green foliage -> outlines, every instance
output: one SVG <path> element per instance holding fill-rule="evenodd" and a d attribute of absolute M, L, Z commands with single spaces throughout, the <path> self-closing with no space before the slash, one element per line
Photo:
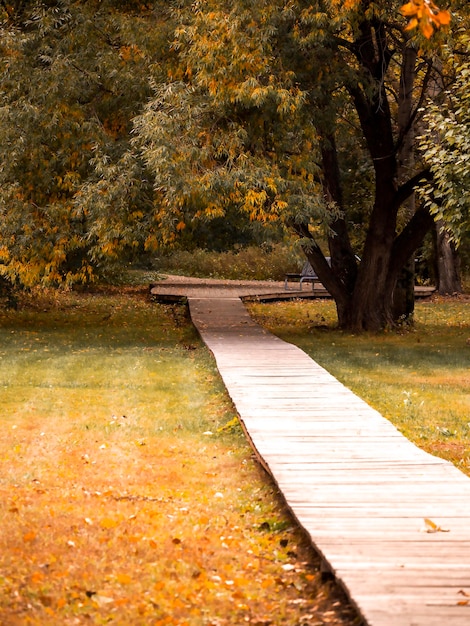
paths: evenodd
<path fill-rule="evenodd" d="M 272 280 L 283 281 L 287 271 L 297 271 L 301 263 L 300 253 L 282 244 L 258 247 L 250 246 L 226 252 L 212 252 L 200 249 L 189 251 L 176 251 L 167 256 L 159 256 L 156 265 L 158 271 L 187 276 L 206 277 L 239 280 Z"/>
<path fill-rule="evenodd" d="M 464 34 L 460 39 L 460 50 L 458 55 L 450 55 L 449 64 L 456 77 L 451 89 L 447 90 L 438 100 L 428 105 L 425 119 L 429 130 L 421 139 L 420 146 L 423 151 L 426 162 L 430 165 L 433 176 L 433 185 L 427 185 L 422 192 L 424 200 L 436 217 L 445 222 L 455 243 L 460 244 L 470 233 L 470 201 L 468 191 L 470 187 L 470 64 L 467 59 L 470 52 L 470 38 Z"/>
<path fill-rule="evenodd" d="M 159 207 L 157 218 L 163 243 L 172 243 L 191 221 L 223 217 L 235 208 L 246 214 L 250 220 L 268 223 L 279 220 L 286 220 L 289 213 L 318 214 L 322 211 L 322 200 L 318 185 L 315 181 L 316 163 L 311 159 L 312 139 L 296 125 L 295 115 L 287 116 L 273 105 L 272 114 L 259 110 L 254 102 L 221 103 L 214 111 L 205 101 L 205 95 L 197 88 L 189 87 L 182 83 L 176 83 L 156 89 L 155 97 L 144 114 L 134 121 L 138 138 L 134 145 L 141 153 L 155 180 L 156 197 Z M 290 138 L 293 155 L 286 155 L 283 146 Z M 217 129 L 212 130 L 216 119 Z"/>
<path fill-rule="evenodd" d="M 158 29 L 143 3 L 133 3 L 139 15 L 132 13 L 129 3 L 105 2 L 74 2 L 63 0 L 51 3 L 37 2 L 16 4 L 0 25 L 0 149 L 4 157 L 0 170 L 0 212 L 2 223 L 0 235 L 0 272 L 25 285 L 85 282 L 91 279 L 106 259 L 114 259 L 123 250 L 143 246 L 148 233 L 140 233 L 145 211 L 149 211 L 145 178 L 126 157 L 132 118 L 150 94 L 148 76 L 151 66 L 156 74 L 157 63 L 167 41 L 165 12 L 156 8 Z M 103 184 L 103 160 L 111 171 L 107 184 Z"/>
<path fill-rule="evenodd" d="M 308 121 L 305 93 L 300 89 L 296 77 L 283 56 L 289 44 L 286 16 L 277 4 L 238 3 L 225 7 L 222 2 L 181 12 L 174 45 L 178 53 L 179 66 L 173 81 L 154 85 L 155 95 L 143 115 L 134 120 L 138 139 L 134 147 L 140 151 L 154 176 L 160 210 L 158 217 L 164 242 L 171 242 L 193 219 L 207 219 L 224 216 L 234 206 L 255 222 L 286 221 L 294 216 L 325 216 L 325 208 L 319 178 L 316 131 Z"/>

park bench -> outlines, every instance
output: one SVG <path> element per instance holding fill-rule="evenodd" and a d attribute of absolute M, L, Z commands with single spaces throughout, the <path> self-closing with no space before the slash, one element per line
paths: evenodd
<path fill-rule="evenodd" d="M 299 282 L 300 289 L 302 292 L 303 282 L 312 282 L 312 290 L 315 291 L 315 283 L 322 284 L 318 277 L 316 273 L 308 261 L 304 263 L 300 273 L 287 273 L 285 276 L 285 284 L 284 286 L 286 291 L 291 290 L 288 283 L 295 281 Z M 325 259 L 330 263 L 330 256 Z"/>

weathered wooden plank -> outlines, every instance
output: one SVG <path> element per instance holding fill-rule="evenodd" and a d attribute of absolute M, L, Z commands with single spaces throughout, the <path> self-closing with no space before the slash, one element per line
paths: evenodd
<path fill-rule="evenodd" d="M 425 507 L 421 506 L 401 506 L 384 505 L 379 509 L 369 504 L 363 506 L 351 505 L 340 506 L 315 504 L 311 503 L 307 504 L 300 502 L 289 502 L 289 506 L 302 526 L 313 529 L 317 523 L 330 521 L 337 524 L 343 522 L 346 527 L 350 524 L 355 523 L 359 525 L 361 520 L 367 519 L 371 522 L 385 519 L 392 525 L 396 519 L 408 519 L 413 520 L 417 527 L 422 525 L 423 518 L 429 518 L 445 528 L 451 527 L 455 520 L 468 521 L 468 506 L 464 503 L 458 506 L 438 506 L 429 504 Z"/>
<path fill-rule="evenodd" d="M 363 541 L 367 544 L 368 541 L 379 541 L 423 544 L 426 543 L 425 534 L 419 531 L 424 525 L 422 520 L 407 518 L 408 526 L 401 522 L 402 518 L 372 520 L 368 524 L 364 519 L 356 520 L 346 519 L 341 526 L 328 516 L 324 522 L 330 522 L 330 527 L 321 526 L 321 519 L 311 522 L 311 528 L 316 540 L 322 545 L 326 542 L 343 544 L 345 543 Z M 456 528 L 454 518 L 451 522 L 452 526 L 451 530 L 453 537 L 448 543 L 454 542 L 459 545 L 462 539 L 466 537 L 466 530 L 463 523 L 468 523 L 469 518 L 465 518 L 461 523 L 460 528 Z M 439 518 L 439 522 L 444 526 L 446 522 Z M 367 541 L 363 539 L 367 535 Z M 357 523 L 352 524 L 353 520 Z"/>
<path fill-rule="evenodd" d="M 467 570 L 463 569 L 448 570 L 445 581 L 438 575 L 439 571 L 435 569 L 424 568 L 414 569 L 411 567 L 401 568 L 388 568 L 380 571 L 380 576 L 376 579 L 372 580 L 368 572 L 360 569 L 348 570 L 348 576 L 349 580 L 353 580 L 358 589 L 362 593 L 379 593 L 385 589 L 414 589 L 418 592 L 422 589 L 445 589 L 461 591 L 470 593 Z M 459 594 L 459 600 L 465 600 L 465 595 Z"/>
<path fill-rule="evenodd" d="M 416 602 L 404 602 L 396 601 L 393 608 L 389 608 L 390 602 L 379 602 L 379 598 L 362 598 L 355 603 L 360 612 L 364 612 L 366 606 L 367 608 L 369 626 L 444 626 L 447 624 L 450 626 L 468 626 L 470 617 L 469 612 L 466 607 L 454 606 L 443 606 L 421 603 L 418 606 Z M 377 608 L 369 610 L 370 605 Z"/>
<path fill-rule="evenodd" d="M 300 350 L 269 334 L 254 323 L 238 298 L 190 299 L 191 316 L 202 337 L 215 356 L 217 365 L 255 450 L 278 485 L 295 517 L 304 528 L 370 626 L 467 626 L 470 622 L 470 607 L 465 605 L 465 590 L 470 591 L 470 480 L 449 463 L 434 457 L 412 445 L 387 421 Z M 424 518 L 429 518 L 442 529 L 438 532 L 427 533 Z"/>

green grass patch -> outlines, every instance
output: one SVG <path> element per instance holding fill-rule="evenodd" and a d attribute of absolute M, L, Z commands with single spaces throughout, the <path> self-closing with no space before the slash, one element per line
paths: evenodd
<path fill-rule="evenodd" d="M 414 328 L 400 332 L 354 335 L 335 329 L 336 320 L 334 304 L 330 301 L 299 302 L 250 305 L 251 312 L 260 323 L 282 338 L 299 346 L 320 364 L 398 427 L 408 438 L 427 451 L 450 460 L 470 475 L 470 301 L 466 298 L 450 300 L 438 299 L 417 304 Z"/>
<path fill-rule="evenodd" d="M 356 614 L 332 585 L 321 582 L 320 562 L 284 508 L 276 490 L 254 459 L 213 361 L 186 316 L 184 307 L 149 303 L 145 292 L 136 288 L 86 294 L 36 294 L 16 311 L 0 312 L 0 525 L 0 623 L 34 625 L 87 624 L 203 626 L 215 623 L 226 626 L 253 623 L 299 624 L 307 613 L 315 624 L 332 619 L 339 626 L 353 626 Z"/>
<path fill-rule="evenodd" d="M 142 298 L 101 295 L 92 296 L 64 295 L 58 307 L 38 303 L 34 310 L 30 309 L 2 314 L 0 387 L 2 391 L 2 413 L 5 419 L 14 421 L 16 413 L 26 411 L 37 420 L 46 419 L 52 411 L 62 412 L 64 419 L 89 416 L 79 427 L 87 428 L 123 415 L 144 433 L 148 428 L 170 430 L 178 426 L 183 409 L 191 418 L 184 420 L 184 432 L 198 429 L 207 417 L 207 403 L 223 394 L 223 389 L 200 346 L 198 338 L 190 325 L 181 319 L 183 308 L 147 304 Z M 216 429 L 230 415 L 226 406 L 223 414 L 212 418 Z M 200 351 L 199 366 L 195 365 L 195 350 Z"/>

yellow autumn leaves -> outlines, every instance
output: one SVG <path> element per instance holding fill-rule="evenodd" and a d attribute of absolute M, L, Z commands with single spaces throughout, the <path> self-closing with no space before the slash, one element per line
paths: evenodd
<path fill-rule="evenodd" d="M 451 20 L 451 15 L 449 11 L 440 9 L 433 0 L 411 0 L 400 7 L 400 11 L 403 16 L 409 18 L 409 22 L 405 30 L 409 31 L 418 28 L 425 38 L 430 39 L 436 30 L 449 25 Z M 331 0 L 332 5 L 347 10 L 355 10 L 359 4 L 358 0 Z"/>
<path fill-rule="evenodd" d="M 427 39 L 430 39 L 434 32 L 442 27 L 446 27 L 450 24 L 451 18 L 449 11 L 440 9 L 432 0 L 412 0 L 402 6 L 400 10 L 403 16 L 410 18 L 406 30 L 411 30 L 418 28 Z"/>
<path fill-rule="evenodd" d="M 251 450 L 237 431 L 233 408 L 218 379 L 212 361 L 199 347 L 189 352 L 180 346 L 197 342 L 185 319 L 176 322 L 175 309 L 147 302 L 140 290 L 121 288 L 106 295 L 79 293 L 37 294 L 18 311 L 0 314 L 0 374 L 3 382 L 0 439 L 0 509 L 3 515 L 0 536 L 0 624 L 56 625 L 74 623 L 114 624 L 118 626 L 167 625 L 184 626 L 256 624 L 275 619 L 277 625 L 318 623 L 323 613 L 340 615 L 330 588 L 322 585 L 317 561 L 309 554 L 297 529 L 285 515 L 270 485 L 251 456 Z M 352 623 L 338 617 L 335 624 Z"/>

